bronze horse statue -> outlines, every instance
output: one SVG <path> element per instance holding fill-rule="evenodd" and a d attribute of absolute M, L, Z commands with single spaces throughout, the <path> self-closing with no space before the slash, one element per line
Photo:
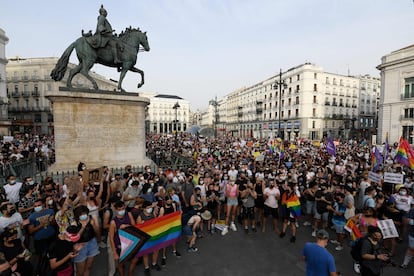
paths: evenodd
<path fill-rule="evenodd" d="M 71 83 L 74 76 L 80 73 L 92 82 L 94 89 L 98 91 L 98 86 L 95 80 L 89 75 L 89 71 L 95 63 L 97 63 L 111 67 L 117 67 L 120 72 L 120 76 L 118 84 L 118 90 L 125 91 L 122 88 L 122 82 L 128 70 L 141 74 L 141 81 L 137 87 L 140 88 L 144 83 L 144 72 L 134 66 L 137 60 L 137 56 L 141 45 L 146 52 L 150 50 L 146 32 L 142 32 L 138 29 L 128 28 L 118 36 L 115 36 L 111 39 L 116 39 L 116 45 L 118 46 L 120 63 L 114 63 L 114 59 L 111 47 L 109 43 L 104 47 L 100 48 L 94 47 L 93 36 L 84 35 L 71 44 L 64 52 L 50 75 L 53 80 L 58 81 L 62 80 L 65 74 L 71 53 L 75 48 L 79 63 L 79 64 L 71 70 L 67 80 L 67 87 L 69 88 L 73 87 Z"/>

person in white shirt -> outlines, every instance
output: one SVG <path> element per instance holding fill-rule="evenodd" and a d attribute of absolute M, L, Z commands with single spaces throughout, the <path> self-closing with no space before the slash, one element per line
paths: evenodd
<path fill-rule="evenodd" d="M 13 175 L 9 175 L 7 178 L 8 184 L 4 185 L 4 189 L 8 200 L 12 203 L 15 204 L 18 202 L 19 202 L 19 193 L 22 186 L 22 183 L 20 182 L 16 182 L 16 177 Z"/>
<path fill-rule="evenodd" d="M 17 238 L 21 239 L 23 238 L 22 231 L 22 227 L 23 219 L 20 213 L 16 212 L 16 208 L 14 204 L 10 202 L 5 202 L 0 206 L 0 210 L 2 214 L 0 218 L 0 234 L 4 233 L 5 228 L 13 228 L 17 230 Z"/>
<path fill-rule="evenodd" d="M 262 186 L 264 198 L 264 210 L 263 219 L 262 232 L 266 232 L 267 218 L 270 214 L 271 215 L 273 219 L 273 224 L 274 230 L 279 236 L 280 232 L 278 225 L 278 220 L 279 216 L 278 211 L 278 201 L 280 198 L 280 192 L 278 188 L 275 184 L 275 180 L 271 180 L 269 181 L 269 185 L 270 186 L 266 187 L 263 181 L 263 188 Z"/>
<path fill-rule="evenodd" d="M 402 186 L 398 191 L 399 192 L 392 195 L 392 199 L 394 200 L 395 208 L 399 210 L 402 215 L 403 220 L 402 218 L 401 231 L 400 240 L 401 240 L 406 236 L 408 228 L 408 223 L 406 219 L 409 211 L 414 204 L 413 196 L 409 195 L 408 190 L 406 187 Z"/>
<path fill-rule="evenodd" d="M 230 180 L 235 180 L 237 179 L 238 171 L 239 170 L 236 170 L 234 165 L 232 165 L 230 170 L 229 170 L 227 174 L 229 175 Z"/>

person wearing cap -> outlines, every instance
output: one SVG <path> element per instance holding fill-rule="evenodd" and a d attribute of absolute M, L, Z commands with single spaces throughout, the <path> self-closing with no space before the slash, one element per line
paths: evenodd
<path fill-rule="evenodd" d="M 329 235 L 327 231 L 322 229 L 317 231 L 316 236 L 316 243 L 307 242 L 304 247 L 302 253 L 303 258 L 306 262 L 306 276 L 337 276 L 337 275 L 334 257 L 332 255 L 326 248 L 329 239 Z"/>
<path fill-rule="evenodd" d="M 360 268 L 361 276 L 378 276 L 381 274 L 382 262 L 388 261 L 389 257 L 388 254 L 379 253 L 381 248 L 380 241 L 382 238 L 382 234 L 380 228 L 376 226 L 368 226 L 368 238 L 364 239 L 362 243 L 361 250 L 361 257 L 362 259 Z"/>

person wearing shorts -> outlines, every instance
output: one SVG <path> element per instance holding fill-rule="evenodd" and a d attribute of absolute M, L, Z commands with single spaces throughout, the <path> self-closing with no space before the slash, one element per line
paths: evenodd
<path fill-rule="evenodd" d="M 264 182 L 262 187 L 264 198 L 264 208 L 263 219 L 262 232 L 264 233 L 266 230 L 267 220 L 268 216 L 272 215 L 273 221 L 273 227 L 275 232 L 279 235 L 280 233 L 279 227 L 279 223 L 278 218 L 279 220 L 278 207 L 278 201 L 280 198 L 280 192 L 279 188 L 275 185 L 275 181 L 273 180 L 269 180 L 269 187 L 265 187 Z"/>
<path fill-rule="evenodd" d="M 74 210 L 74 215 L 77 225 L 81 227 L 80 233 L 80 238 L 79 243 L 83 243 L 83 247 L 78 251 L 78 255 L 74 258 L 74 262 L 76 265 L 76 270 L 78 275 L 89 276 L 90 274 L 94 259 L 94 257 L 100 253 L 98 243 L 95 237 L 99 235 L 100 228 L 98 223 L 95 217 L 89 215 L 89 210 L 87 206 L 81 205 Z"/>
<path fill-rule="evenodd" d="M 225 236 L 228 232 L 230 216 L 231 216 L 231 220 L 230 227 L 233 231 L 237 231 L 237 229 L 235 223 L 234 224 L 238 204 L 238 200 L 239 190 L 238 185 L 234 183 L 236 182 L 233 180 L 231 180 L 229 185 L 226 186 L 225 195 L 227 199 L 226 212 L 225 226 L 221 234 Z"/>

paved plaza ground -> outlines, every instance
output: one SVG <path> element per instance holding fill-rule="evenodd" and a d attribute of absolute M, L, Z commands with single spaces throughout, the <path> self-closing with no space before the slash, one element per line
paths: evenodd
<path fill-rule="evenodd" d="M 178 259 L 172 255 L 171 249 L 168 249 L 167 258 L 167 265 L 160 271 L 152 271 L 151 275 L 155 276 L 168 275 L 192 276 L 211 275 L 219 276 L 223 275 L 234 276 L 256 276 L 267 275 L 276 276 L 280 275 L 287 276 L 305 276 L 305 262 L 301 260 L 302 249 L 305 243 L 314 239 L 311 235 L 311 228 L 302 226 L 298 230 L 297 243 L 290 243 L 290 232 L 282 239 L 270 230 L 270 222 L 266 233 L 259 232 L 246 234 L 239 224 L 237 233 L 230 230 L 226 236 L 222 236 L 219 232 L 213 235 L 207 234 L 197 241 L 198 252 L 192 253 L 187 253 L 184 238 L 178 243 L 178 250 L 183 256 Z M 352 260 L 350 254 L 350 247 L 346 246 L 343 251 L 335 251 L 335 245 L 329 243 L 328 250 L 334 255 L 337 269 L 343 276 L 358 275 L 353 271 Z M 107 258 L 106 249 L 101 249 L 101 253 L 95 260 L 92 276 L 107 276 Z M 414 275 L 414 260 L 412 260 L 407 270 L 403 271 L 396 267 L 386 266 L 382 275 L 389 275 L 410 276 Z M 397 245 L 397 256 L 395 260 L 397 265 L 401 264 L 406 246 L 406 242 Z M 134 275 L 144 275 L 144 269 L 142 263 L 136 267 Z M 334 236 L 332 229 L 329 235 Z"/>

